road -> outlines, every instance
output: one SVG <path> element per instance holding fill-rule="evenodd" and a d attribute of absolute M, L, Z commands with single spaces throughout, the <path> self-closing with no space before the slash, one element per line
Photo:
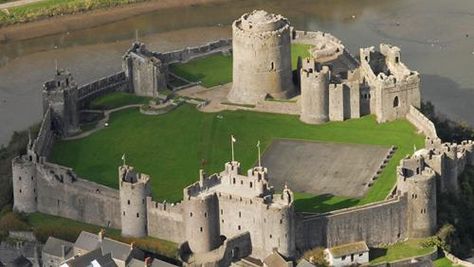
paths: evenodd
<path fill-rule="evenodd" d="M 14 7 L 16 7 L 28 4 L 39 2 L 45 0 L 20 0 L 16 1 L 0 4 L 0 10 L 7 9 Z"/>

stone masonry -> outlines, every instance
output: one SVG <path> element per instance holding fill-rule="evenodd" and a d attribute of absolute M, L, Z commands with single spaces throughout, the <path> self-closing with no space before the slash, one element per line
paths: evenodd
<path fill-rule="evenodd" d="M 256 101 L 266 97 L 285 98 L 293 94 L 289 48 L 291 36 L 315 45 L 311 50 L 311 57 L 300 61 L 298 70 L 302 92 L 298 103 L 301 107 L 301 120 L 308 123 L 321 123 L 332 120 L 342 120 L 368 114 L 375 114 L 379 123 L 407 117 L 419 131 L 427 135 L 425 148 L 402 160 L 397 169 L 397 180 L 394 192 L 383 201 L 321 214 L 295 212 L 293 192 L 286 186 L 281 194 L 276 194 L 266 168 L 262 166 L 252 168 L 243 174 L 237 161 L 227 162 L 221 172 L 209 175 L 200 170 L 198 181 L 183 189 L 183 200 L 178 203 L 157 203 L 150 195 L 150 177 L 124 165 L 119 167 L 119 191 L 78 177 L 72 169 L 47 162 L 55 140 L 74 134 L 79 128 L 79 101 L 90 101 L 98 95 L 119 90 L 133 92 L 139 95 L 153 96 L 166 86 L 168 64 L 226 50 L 229 42 L 224 40 L 199 47 L 164 53 L 149 52 L 141 43 L 136 43 L 124 57 L 123 71 L 90 84 L 80 91 L 68 71 L 57 71 L 54 80 L 47 82 L 43 89 L 44 116 L 38 137 L 28 143 L 25 155 L 15 158 L 12 162 L 14 209 L 24 213 L 40 212 L 98 225 L 121 229 L 123 235 L 137 237 L 150 236 L 180 243 L 180 255 L 188 266 L 229 266 L 230 262 L 250 255 L 262 260 L 276 249 L 282 255 L 291 259 L 316 246 L 335 246 L 364 240 L 369 246 L 391 243 L 405 239 L 432 235 L 436 229 L 436 192 L 458 192 L 458 177 L 467 165 L 474 165 L 474 141 L 466 141 L 459 144 L 443 143 L 437 136 L 433 124 L 417 110 L 420 104 L 420 75 L 408 69 L 400 60 L 400 52 L 398 48 L 382 44 L 378 53 L 373 48 L 361 49 L 360 62 L 350 55 L 336 38 L 328 34 L 291 31 L 287 19 L 260 10 L 245 15 L 234 23 L 234 86 L 228 98 L 245 103 Z"/>

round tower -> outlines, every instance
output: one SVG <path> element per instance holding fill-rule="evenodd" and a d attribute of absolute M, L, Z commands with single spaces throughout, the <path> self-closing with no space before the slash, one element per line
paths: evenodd
<path fill-rule="evenodd" d="M 293 202 L 294 200 L 292 192 L 286 186 L 281 195 L 274 195 L 273 203 L 269 206 L 263 206 L 261 211 L 262 217 L 266 219 L 265 226 L 262 228 L 265 241 L 265 249 L 267 253 L 271 253 L 274 248 L 277 248 L 279 253 L 286 257 L 293 257 L 295 254 L 295 215 Z"/>
<path fill-rule="evenodd" d="M 12 160 L 12 175 L 14 203 L 14 209 L 19 212 L 32 213 L 37 211 L 37 200 L 36 177 L 36 168 L 35 163 L 25 158 L 21 157 L 18 157 Z"/>
<path fill-rule="evenodd" d="M 137 172 L 130 166 L 123 165 L 119 167 L 119 183 L 120 199 L 121 217 L 122 235 L 132 237 L 143 237 L 147 235 L 147 220 L 146 197 L 150 196 L 149 176 Z"/>
<path fill-rule="evenodd" d="M 301 111 L 300 120 L 309 124 L 318 124 L 326 122 L 329 120 L 329 82 L 330 72 L 328 66 L 323 66 L 319 72 L 314 65 L 314 67 L 301 70 L 301 95 L 300 99 Z"/>
<path fill-rule="evenodd" d="M 411 238 L 427 237 L 432 235 L 436 230 L 437 225 L 436 202 L 436 175 L 434 171 L 427 167 L 423 169 L 421 167 L 413 170 L 401 169 L 399 173 L 398 189 L 403 194 L 407 193 L 408 209 L 407 207 L 408 235 Z"/>
<path fill-rule="evenodd" d="M 216 194 L 212 194 L 204 196 L 200 196 L 186 200 L 184 203 L 184 218 L 186 233 L 186 238 L 192 252 L 201 253 L 211 251 L 219 246 L 220 238 L 219 240 L 220 234 L 218 208 L 218 200 Z"/>
<path fill-rule="evenodd" d="M 237 103 L 254 104 L 260 100 L 264 100 L 267 95 L 276 98 L 287 98 L 293 96 L 295 92 L 292 80 L 291 49 L 290 26 L 288 20 L 280 15 L 271 14 L 261 10 L 245 14 L 233 23 L 232 27 L 233 31 L 233 83 L 232 88 L 228 96 L 229 101 Z"/>

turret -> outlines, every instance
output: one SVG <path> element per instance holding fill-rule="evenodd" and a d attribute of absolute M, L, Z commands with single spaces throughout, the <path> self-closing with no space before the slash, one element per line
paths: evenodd
<path fill-rule="evenodd" d="M 266 248 L 267 252 L 271 252 L 275 247 L 279 253 L 287 257 L 292 257 L 295 253 L 295 231 L 294 200 L 292 191 L 286 186 L 281 194 L 275 194 L 271 205 L 265 206 L 262 207 L 262 216 L 266 218 L 264 227 L 262 228 L 264 236 L 266 240 Z"/>
<path fill-rule="evenodd" d="M 328 87 L 331 74 L 328 67 L 324 66 L 320 69 L 313 63 L 311 67 L 303 68 L 301 71 L 301 95 L 300 99 L 301 111 L 300 120 L 306 123 L 313 124 L 318 124 L 326 122 L 329 120 L 329 92 Z M 308 62 L 313 60 L 306 59 Z"/>
<path fill-rule="evenodd" d="M 458 166 L 458 149 L 457 144 L 446 143 L 441 146 L 441 148 L 445 155 L 445 162 L 444 167 L 441 174 L 442 184 L 444 184 L 444 188 L 442 188 L 442 191 L 452 192 L 454 193 L 458 192 L 459 188 L 458 175 L 459 177 Z"/>
<path fill-rule="evenodd" d="M 50 106 L 53 111 L 53 124 L 57 133 L 64 136 L 70 136 L 80 131 L 79 126 L 78 90 L 77 84 L 73 79 L 71 73 L 65 70 L 57 70 L 54 79 L 45 83 L 43 87 L 43 108 L 44 114 Z"/>
<path fill-rule="evenodd" d="M 35 163 L 26 156 L 22 157 L 18 157 L 12 160 L 12 170 L 14 205 L 14 210 L 27 213 L 32 213 L 37 211 L 37 197 L 36 174 L 36 168 Z"/>
<path fill-rule="evenodd" d="M 218 212 L 219 206 L 218 199 L 215 193 L 206 195 L 202 195 L 195 197 L 190 197 L 183 202 L 184 206 L 184 214 L 183 214 L 186 232 L 186 239 L 192 252 L 199 253 L 211 251 L 220 245 L 220 238 L 219 217 Z"/>
<path fill-rule="evenodd" d="M 436 203 L 436 174 L 432 169 L 426 166 L 423 157 L 416 156 L 412 158 L 403 159 L 400 165 L 397 169 L 398 177 L 398 189 L 401 194 L 406 194 L 408 199 L 407 220 L 408 236 L 412 238 L 426 237 L 431 236 L 435 232 L 437 224 Z"/>
<path fill-rule="evenodd" d="M 146 197 L 151 196 L 151 192 L 149 184 L 150 176 L 136 172 L 131 166 L 124 165 L 119 167 L 119 182 L 120 198 L 121 218 L 122 234 L 123 236 L 138 237 L 143 237 L 147 235 L 147 216 Z"/>

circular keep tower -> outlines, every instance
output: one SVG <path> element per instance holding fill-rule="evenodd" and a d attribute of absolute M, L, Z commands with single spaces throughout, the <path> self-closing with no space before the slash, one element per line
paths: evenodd
<path fill-rule="evenodd" d="M 288 98 L 294 95 L 295 89 L 292 81 L 291 48 L 290 25 L 287 19 L 279 15 L 271 14 L 261 10 L 245 14 L 233 23 L 232 27 L 233 31 L 233 83 L 232 88 L 228 96 L 228 100 L 235 103 L 254 104 L 260 100 L 264 100 L 266 96 L 270 96 L 274 98 Z"/>

